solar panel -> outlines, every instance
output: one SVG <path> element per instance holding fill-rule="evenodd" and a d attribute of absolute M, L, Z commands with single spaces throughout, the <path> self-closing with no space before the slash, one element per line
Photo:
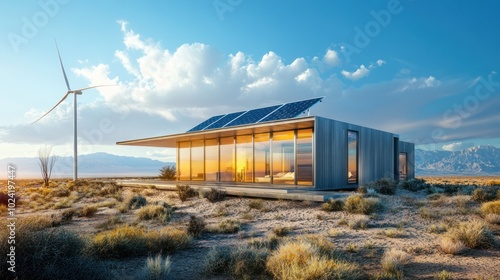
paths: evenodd
<path fill-rule="evenodd" d="M 206 127 L 220 119 L 226 115 L 217 115 L 219 116 L 214 116 L 205 121 L 201 123 L 189 130 L 187 131 L 189 132 L 202 130 Z"/>
<path fill-rule="evenodd" d="M 250 110 L 236 118 L 225 126 L 225 127 L 232 126 L 248 124 L 257 122 L 281 106 L 282 105 L 275 105 L 277 106 L 273 106 L 262 108 Z"/>
<path fill-rule="evenodd" d="M 307 110 L 322 99 L 323 97 L 316 98 L 272 106 L 226 114 L 222 115 L 214 116 L 192 128 L 188 132 L 198 131 L 227 127 L 249 124 L 292 118 L 296 117 Z"/>
<path fill-rule="evenodd" d="M 301 101 L 284 104 L 282 107 L 268 115 L 264 118 L 258 121 L 260 122 L 276 120 L 291 118 L 293 118 L 299 115 L 321 100 L 322 98 L 318 98 Z"/>
<path fill-rule="evenodd" d="M 226 115 L 220 119 L 216 121 L 210 125 L 204 128 L 203 130 L 209 129 L 220 128 L 222 127 L 231 121 L 235 118 L 241 115 L 247 111 L 240 111 L 242 112 L 231 113 Z"/>

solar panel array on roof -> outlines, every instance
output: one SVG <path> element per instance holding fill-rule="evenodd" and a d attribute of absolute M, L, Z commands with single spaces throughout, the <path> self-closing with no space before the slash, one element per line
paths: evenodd
<path fill-rule="evenodd" d="M 195 131 L 203 130 L 206 127 L 220 119 L 226 115 L 217 115 L 219 116 L 214 116 L 205 121 L 201 123 L 189 130 L 188 131 L 188 132 Z"/>
<path fill-rule="evenodd" d="M 313 105 L 318 102 L 321 98 L 313 99 L 295 102 L 285 104 L 280 108 L 267 116 L 259 122 L 284 119 L 296 117 L 308 109 Z"/>
<path fill-rule="evenodd" d="M 241 125 L 259 123 L 269 121 L 293 118 L 298 116 L 307 110 L 312 106 L 323 99 L 323 97 L 311 99 L 277 105 L 244 111 L 215 116 L 214 116 L 192 128 L 188 132 L 200 131 L 204 130 Z"/>
<path fill-rule="evenodd" d="M 213 123 L 205 128 L 204 129 L 204 130 L 209 129 L 220 128 L 222 127 L 237 117 L 241 115 L 247 111 L 243 111 L 241 112 L 237 112 L 228 114 Z"/>
<path fill-rule="evenodd" d="M 248 124 L 257 122 L 275 110 L 282 105 L 278 105 L 274 106 L 262 108 L 250 110 L 243 114 L 226 125 L 227 126 L 232 126 Z"/>

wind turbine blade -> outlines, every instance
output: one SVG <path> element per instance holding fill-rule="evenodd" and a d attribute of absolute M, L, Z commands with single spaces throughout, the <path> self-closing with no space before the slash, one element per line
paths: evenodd
<path fill-rule="evenodd" d="M 66 99 L 71 92 L 69 90 L 60 101 L 47 112 L 39 118 L 30 124 L 33 124 L 37 122 L 47 115 L 52 111 L 60 104 Z"/>
<path fill-rule="evenodd" d="M 71 91 L 74 92 L 83 91 L 94 88 L 102 87 L 117 86 L 119 85 L 95 85 L 97 86 L 92 86 L 79 89 L 73 90 Z"/>
<path fill-rule="evenodd" d="M 66 73 L 64 68 L 60 54 L 57 43 L 55 40 L 56 48 L 57 50 L 60 63 L 64 77 L 67 87 L 68 91 L 72 90 L 70 88 L 70 87 Z"/>

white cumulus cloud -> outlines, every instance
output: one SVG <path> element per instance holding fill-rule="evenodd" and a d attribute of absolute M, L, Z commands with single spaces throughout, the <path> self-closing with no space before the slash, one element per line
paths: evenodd
<path fill-rule="evenodd" d="M 340 63 L 340 59 L 338 53 L 334 50 L 328 49 L 324 57 L 323 58 L 324 63 L 328 66 L 331 67 L 338 65 Z"/>
<path fill-rule="evenodd" d="M 114 54 L 118 61 L 131 77 L 123 80 L 112 76 L 107 65 L 100 65 L 76 69 L 75 73 L 87 79 L 92 84 L 114 84 L 120 86 L 113 88 L 99 88 L 100 93 L 108 105 L 125 110 L 134 110 L 161 116 L 167 120 L 174 121 L 187 117 L 201 119 L 216 113 L 231 111 L 267 104 L 311 97 L 319 95 L 319 90 L 335 87 L 335 83 L 339 83 L 335 77 L 322 78 L 318 70 L 303 58 L 297 58 L 287 65 L 278 54 L 271 51 L 263 55 L 260 59 L 254 60 L 241 51 L 226 57 L 210 46 L 202 43 L 183 44 L 174 50 L 165 49 L 158 43 L 150 39 L 146 40 L 129 28 L 126 22 L 120 22 L 125 50 L 116 50 Z M 335 51 L 329 49 L 325 56 L 325 61 L 332 65 L 339 60 Z"/>
<path fill-rule="evenodd" d="M 448 151 L 461 151 L 468 148 L 473 147 L 475 146 L 473 142 L 457 142 L 448 144 L 442 146 L 442 149 Z"/>
<path fill-rule="evenodd" d="M 352 80 L 358 80 L 366 76 L 371 71 L 363 65 L 361 65 L 358 69 L 353 72 L 345 71 L 347 70 L 342 70 L 341 73 L 345 78 Z"/>
<path fill-rule="evenodd" d="M 381 65 L 386 64 L 386 61 L 379 59 L 380 60 L 376 60 L 378 61 L 376 62 L 378 66 L 383 66 Z"/>

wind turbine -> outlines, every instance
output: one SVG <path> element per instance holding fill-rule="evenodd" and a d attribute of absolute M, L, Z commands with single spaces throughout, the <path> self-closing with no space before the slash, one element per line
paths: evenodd
<path fill-rule="evenodd" d="M 73 169 L 73 181 L 76 182 L 78 177 L 77 142 L 77 95 L 81 95 L 83 91 L 94 88 L 108 86 L 114 86 L 112 85 L 100 85 L 87 87 L 74 90 L 71 89 L 68 80 L 63 64 L 59 50 L 56 42 L 55 42 L 61 67 L 64 77 L 67 88 L 68 89 L 66 93 L 59 102 L 43 115 L 32 123 L 33 124 L 37 122 L 47 115 L 63 102 L 70 94 L 73 94 L 74 99 L 73 100 L 74 104 L 73 134 L 74 140 Z"/>

